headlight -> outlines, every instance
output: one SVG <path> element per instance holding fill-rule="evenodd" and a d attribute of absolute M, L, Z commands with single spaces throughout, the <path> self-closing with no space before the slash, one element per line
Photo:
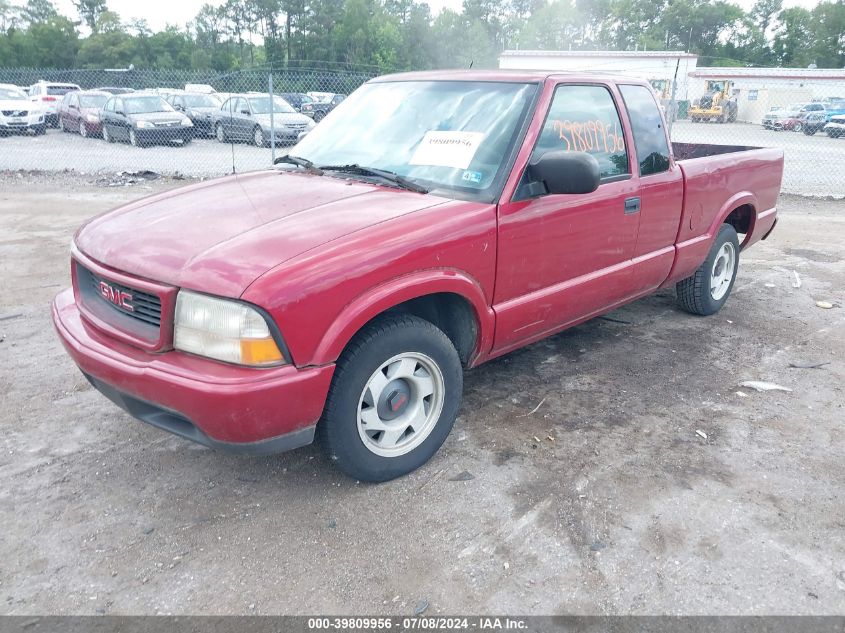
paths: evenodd
<path fill-rule="evenodd" d="M 97 123 L 99 120 L 98 116 L 94 114 L 87 114 L 85 118 L 88 122 L 93 123 Z"/>
<path fill-rule="evenodd" d="M 138 128 L 153 128 L 154 124 L 148 121 L 144 121 L 143 120 L 135 122 L 135 126 Z"/>
<path fill-rule="evenodd" d="M 281 364 L 285 360 L 277 345 L 263 316 L 254 308 L 239 302 L 211 297 L 182 289 L 177 297 L 174 333 L 174 347 L 179 350 L 231 363 L 254 366 L 265 366 Z"/>
<path fill-rule="evenodd" d="M 309 129 L 315 128 L 316 124 L 314 120 L 309 118 L 306 124 L 306 128 Z"/>
<path fill-rule="evenodd" d="M 190 127 L 193 125 L 190 119 L 186 117 L 181 120 L 181 125 L 186 127 Z"/>

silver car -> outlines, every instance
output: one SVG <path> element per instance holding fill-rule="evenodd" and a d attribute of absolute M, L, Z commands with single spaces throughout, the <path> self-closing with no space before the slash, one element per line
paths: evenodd
<path fill-rule="evenodd" d="M 269 95 L 256 93 L 248 94 L 234 95 L 227 99 L 215 113 L 213 118 L 214 134 L 220 142 L 239 141 L 249 141 L 260 147 L 269 145 L 271 137 L 271 108 L 272 114 L 273 135 L 277 143 L 296 143 L 303 133 L 310 131 L 316 125 L 310 117 L 297 113 L 283 98 L 273 96 L 272 103 Z"/>

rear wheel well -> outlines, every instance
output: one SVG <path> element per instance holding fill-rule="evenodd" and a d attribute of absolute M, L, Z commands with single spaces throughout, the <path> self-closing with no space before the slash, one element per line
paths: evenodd
<path fill-rule="evenodd" d="M 455 347 L 463 366 L 467 365 L 476 347 L 479 330 L 478 322 L 473 308 L 469 301 L 456 293 L 436 293 L 408 300 L 389 309 L 386 313 L 399 313 L 412 314 L 429 322 L 445 333 Z"/>
<path fill-rule="evenodd" d="M 755 213 L 752 204 L 745 204 L 734 209 L 723 222 L 733 227 L 740 236 L 740 244 L 744 243 L 744 237 L 750 230 L 752 226 Z"/>

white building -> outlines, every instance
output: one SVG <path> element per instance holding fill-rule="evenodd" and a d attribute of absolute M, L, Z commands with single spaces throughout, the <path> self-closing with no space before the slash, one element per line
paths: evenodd
<path fill-rule="evenodd" d="M 679 51 L 563 51 L 508 50 L 503 52 L 499 58 L 499 68 L 506 69 L 559 71 L 570 72 L 575 71 L 608 73 L 629 76 L 654 82 L 665 82 L 662 88 L 671 94 L 671 83 L 677 72 L 678 80 L 676 98 L 680 100 L 687 99 L 686 89 L 688 76 L 697 69 L 697 55 Z"/>

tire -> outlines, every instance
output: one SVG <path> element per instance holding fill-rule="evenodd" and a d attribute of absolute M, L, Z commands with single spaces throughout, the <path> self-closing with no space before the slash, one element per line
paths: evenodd
<path fill-rule="evenodd" d="M 808 136 L 813 136 L 817 130 L 817 129 L 811 126 L 807 126 L 803 128 L 803 133 Z"/>
<path fill-rule="evenodd" d="M 129 134 L 129 142 L 132 146 L 137 147 L 142 147 L 142 144 L 135 130 L 130 127 Z"/>
<path fill-rule="evenodd" d="M 228 140 L 225 130 L 222 123 L 218 123 L 215 127 L 215 135 L 217 139 L 220 143 L 226 143 Z"/>
<path fill-rule="evenodd" d="M 81 137 L 86 138 L 88 137 L 88 133 L 86 124 L 84 122 L 80 122 L 79 127 L 79 133 Z"/>
<path fill-rule="evenodd" d="M 694 274 L 676 284 L 677 302 L 680 308 L 690 313 L 704 316 L 713 314 L 719 311 L 727 300 L 734 284 L 739 262 L 739 243 L 736 231 L 731 225 L 723 224 L 718 231 L 716 238 L 706 259 Z M 724 258 L 729 256 L 730 262 Z"/>
<path fill-rule="evenodd" d="M 313 120 L 317 123 L 318 123 L 324 119 L 326 115 L 326 113 L 322 111 L 318 111 L 314 113 Z"/>
<path fill-rule="evenodd" d="M 254 126 L 252 136 L 253 144 L 257 147 L 264 148 L 267 144 L 265 140 L 263 132 L 260 126 Z"/>
<path fill-rule="evenodd" d="M 796 123 L 793 128 L 793 131 L 798 132 L 802 132 L 804 128 L 802 124 L 799 122 L 800 123 Z"/>
<path fill-rule="evenodd" d="M 374 482 L 386 481 L 409 473 L 426 463 L 438 450 L 452 429 L 461 402 L 463 375 L 458 353 L 446 335 L 431 323 L 411 315 L 393 314 L 379 317 L 359 332 L 338 360 L 323 416 L 317 427 L 319 441 L 341 471 L 361 481 Z M 430 395 L 420 395 L 430 390 Z"/>
<path fill-rule="evenodd" d="M 115 141 L 108 129 L 106 125 L 103 125 L 102 132 L 104 141 L 108 143 L 114 143 Z"/>
<path fill-rule="evenodd" d="M 60 131 L 63 132 L 68 132 L 68 131 L 65 126 L 64 121 L 61 117 L 58 120 L 58 126 Z"/>

